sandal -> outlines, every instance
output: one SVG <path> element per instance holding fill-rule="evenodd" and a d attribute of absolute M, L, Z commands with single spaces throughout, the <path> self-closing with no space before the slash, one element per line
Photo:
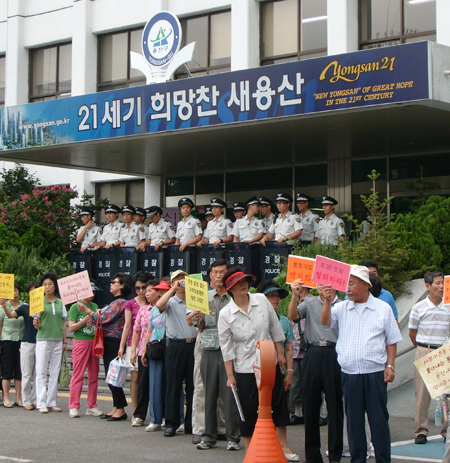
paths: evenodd
<path fill-rule="evenodd" d="M 285 457 L 288 462 L 300 462 L 301 460 L 299 456 L 297 454 L 293 453 L 292 454 L 284 453 Z"/>
<path fill-rule="evenodd" d="M 3 406 L 3 407 L 8 408 L 13 408 L 13 406 L 11 402 L 9 401 L 4 401 Z"/>
<path fill-rule="evenodd" d="M 21 400 L 14 402 L 14 406 L 21 407 L 23 407 L 23 404 Z"/>
<path fill-rule="evenodd" d="M 33 405 L 27 405 L 23 407 L 25 408 L 24 409 L 28 411 L 34 410 L 34 409 Z"/>

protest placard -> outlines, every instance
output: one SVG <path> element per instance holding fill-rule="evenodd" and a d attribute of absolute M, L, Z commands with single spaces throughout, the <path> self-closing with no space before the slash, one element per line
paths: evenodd
<path fill-rule="evenodd" d="M 14 274 L 10 274 L 0 273 L 0 298 L 9 299 L 14 299 Z"/>
<path fill-rule="evenodd" d="M 316 283 L 312 281 L 312 277 L 314 269 L 315 263 L 315 259 L 299 256 L 289 255 L 288 261 L 288 265 L 286 279 L 286 283 L 289 284 L 293 283 L 295 280 L 299 279 L 303 281 L 303 286 L 310 288 L 316 288 L 317 287 Z"/>
<path fill-rule="evenodd" d="M 58 284 L 59 292 L 63 305 L 70 304 L 80 300 L 88 298 L 93 296 L 93 293 L 87 270 L 57 280 Z"/>
<path fill-rule="evenodd" d="M 445 276 L 444 279 L 444 292 L 443 303 L 446 304 L 450 304 L 450 276 Z"/>
<path fill-rule="evenodd" d="M 437 349 L 414 361 L 414 364 L 418 370 L 432 398 L 436 398 L 441 395 L 450 391 L 450 342 Z"/>
<path fill-rule="evenodd" d="M 186 298 L 186 304 L 188 308 L 194 310 L 198 310 L 205 314 L 209 314 L 208 290 L 208 286 L 206 282 L 198 280 L 198 279 L 186 276 L 185 280 Z"/>
<path fill-rule="evenodd" d="M 31 316 L 35 314 L 44 310 L 44 286 L 35 289 L 29 292 L 29 315 Z"/>
<path fill-rule="evenodd" d="M 316 261 L 312 279 L 315 283 L 323 285 L 329 285 L 338 291 L 345 292 L 347 289 L 351 266 L 342 262 L 331 259 L 318 255 L 316 257 Z"/>

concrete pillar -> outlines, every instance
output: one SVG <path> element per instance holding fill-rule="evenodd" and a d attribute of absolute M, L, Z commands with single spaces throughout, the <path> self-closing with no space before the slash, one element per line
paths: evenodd
<path fill-rule="evenodd" d="M 337 200 L 339 204 L 336 207 L 336 212 L 343 213 L 350 213 L 352 208 L 351 201 L 351 134 L 345 130 L 335 128 L 333 129 L 328 129 L 328 194 Z"/>
<path fill-rule="evenodd" d="M 332 55 L 351 52 L 358 50 L 358 0 L 327 0 L 327 41 L 328 55 Z"/>
<path fill-rule="evenodd" d="M 436 0 L 436 23 L 437 37 L 436 41 L 443 45 L 450 46 L 450 30 L 449 26 L 450 20 L 450 4 L 449 0 Z"/>
<path fill-rule="evenodd" d="M 168 2 L 168 0 L 152 0 L 148 2 L 148 16 L 146 20 L 146 22 L 153 16 L 159 12 L 162 11 L 169 11 Z"/>
<path fill-rule="evenodd" d="M 10 106 L 28 103 L 29 79 L 29 53 L 24 47 L 24 17 L 26 0 L 8 0 L 7 11 L 8 20 L 7 27 L 6 66 L 6 76 L 5 105 Z"/>
<path fill-rule="evenodd" d="M 145 176 L 144 195 L 144 207 L 149 207 L 155 205 L 159 205 L 160 207 L 164 207 L 165 199 L 163 195 L 164 187 L 164 177 L 160 176 Z"/>
<path fill-rule="evenodd" d="M 260 4 L 258 0 L 232 0 L 231 5 L 231 71 L 259 67 L 260 50 L 260 33 L 259 28 Z"/>
<path fill-rule="evenodd" d="M 97 37 L 92 31 L 92 26 L 91 22 L 92 18 L 92 2 L 89 0 L 80 0 L 73 3 L 73 24 L 77 26 L 72 28 L 73 32 L 72 43 L 72 96 L 88 94 L 96 92 L 97 76 Z"/>

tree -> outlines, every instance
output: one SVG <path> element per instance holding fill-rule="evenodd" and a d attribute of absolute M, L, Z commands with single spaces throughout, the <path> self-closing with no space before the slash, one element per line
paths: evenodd
<path fill-rule="evenodd" d="M 35 186 L 39 186 L 40 182 L 38 178 L 31 173 L 27 168 L 20 164 L 16 164 L 14 168 L 8 170 L 4 168 L 1 173 L 0 188 L 0 202 L 2 203 L 17 200 L 22 196 L 26 194 L 31 194 Z"/>

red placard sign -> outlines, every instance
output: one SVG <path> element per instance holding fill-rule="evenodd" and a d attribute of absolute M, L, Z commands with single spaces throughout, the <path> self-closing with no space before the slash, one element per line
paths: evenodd
<path fill-rule="evenodd" d="M 288 262 L 287 274 L 286 279 L 286 283 L 290 284 L 299 279 L 303 281 L 303 286 L 311 288 L 315 288 L 318 286 L 312 280 L 313 273 L 315 264 L 315 259 L 293 255 L 289 255 Z"/>
<path fill-rule="evenodd" d="M 346 292 L 347 289 L 351 266 L 341 262 L 318 255 L 316 257 L 316 262 L 312 279 L 315 283 L 323 285 L 329 285 L 338 291 Z"/>
<path fill-rule="evenodd" d="M 444 279 L 444 299 L 443 303 L 446 304 L 450 304 L 450 276 L 445 276 Z"/>

